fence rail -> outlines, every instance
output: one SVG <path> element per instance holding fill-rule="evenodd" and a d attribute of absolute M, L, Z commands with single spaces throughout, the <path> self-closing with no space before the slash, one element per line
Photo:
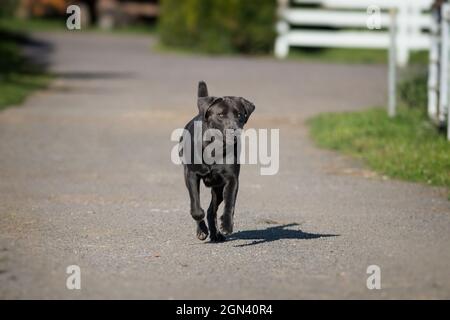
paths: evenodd
<path fill-rule="evenodd" d="M 429 10 L 433 1 L 429 0 L 294 0 L 293 3 L 300 6 L 290 6 L 288 0 L 279 0 L 279 10 L 278 35 L 275 45 L 275 53 L 278 58 L 285 58 L 289 52 L 289 48 L 293 46 L 310 47 L 372 48 L 383 49 L 389 48 L 389 26 L 390 22 L 388 9 L 396 8 L 398 13 L 397 32 L 398 49 L 396 58 L 398 65 L 405 66 L 409 59 L 410 51 L 415 50 L 429 49 L 430 41 L 429 30 L 432 24 L 432 18 Z M 367 23 L 370 18 L 376 19 L 376 30 L 369 30 Z M 327 30 L 323 27 L 335 28 L 337 30 Z"/>

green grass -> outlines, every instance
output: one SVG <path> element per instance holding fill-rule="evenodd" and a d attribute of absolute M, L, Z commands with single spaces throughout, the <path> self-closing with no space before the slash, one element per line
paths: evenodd
<path fill-rule="evenodd" d="M 360 112 L 335 113 L 321 114 L 309 120 L 310 132 L 313 139 L 320 147 L 333 149 L 360 158 L 371 168 L 383 174 L 396 178 L 450 188 L 450 143 L 446 139 L 445 135 L 439 132 L 427 119 L 423 112 L 417 109 L 401 108 L 397 117 L 393 119 L 389 119 L 384 109 L 375 108 Z"/>
<path fill-rule="evenodd" d="M 20 43 L 27 40 L 24 34 L 3 29 L 0 25 L 0 87 L 0 110 L 10 105 L 14 105 L 22 103 L 29 94 L 38 89 L 46 87 L 52 77 L 49 74 L 45 73 L 43 69 L 27 61 L 22 55 L 20 49 Z"/>
<path fill-rule="evenodd" d="M 388 60 L 388 54 L 387 50 L 365 49 L 328 48 L 291 48 L 287 59 L 295 60 L 312 61 L 336 63 L 363 64 L 387 64 Z M 425 50 L 411 53 L 410 60 L 410 64 L 427 64 L 428 60 L 428 54 Z"/>
<path fill-rule="evenodd" d="M 8 30 L 18 32 L 43 31 L 48 31 L 67 30 L 65 24 L 65 20 L 61 19 L 29 19 L 25 20 L 16 18 L 2 18 L 0 21 L 0 28 Z"/>
<path fill-rule="evenodd" d="M 11 105 L 17 105 L 22 103 L 26 98 L 29 94 L 38 89 L 41 89 L 46 87 L 51 77 L 50 75 L 42 74 L 28 74 L 14 73 L 5 78 L 0 81 L 0 110 L 1 110 Z"/>

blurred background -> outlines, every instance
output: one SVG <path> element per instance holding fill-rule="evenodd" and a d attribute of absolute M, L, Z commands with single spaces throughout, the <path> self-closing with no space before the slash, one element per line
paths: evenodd
<path fill-rule="evenodd" d="M 411 87 L 410 83 L 400 90 L 401 97 L 406 98 L 411 94 L 420 96 L 422 100 L 412 99 L 408 102 L 420 101 L 424 104 L 427 77 L 429 37 L 432 24 L 431 5 L 439 6 L 442 1 L 422 0 L 413 5 L 405 6 L 403 0 L 391 2 L 381 1 L 321 1 L 317 0 L 205 1 L 190 0 L 181 2 L 176 0 L 153 1 L 147 0 L 90 0 L 80 1 L 58 0 L 3 0 L 0 10 L 2 31 L 44 31 L 65 29 L 66 10 L 69 5 L 76 4 L 82 9 L 81 22 L 83 31 L 99 31 L 121 33 L 146 33 L 158 38 L 157 48 L 163 51 L 190 52 L 213 54 L 243 54 L 255 56 L 273 56 L 304 61 L 324 61 L 340 63 L 354 63 L 387 64 L 389 43 L 389 9 L 399 7 L 398 65 L 402 67 L 399 76 L 401 83 L 406 76 L 414 83 L 421 82 L 412 93 L 403 91 Z M 371 22 L 376 28 L 367 29 Z"/>

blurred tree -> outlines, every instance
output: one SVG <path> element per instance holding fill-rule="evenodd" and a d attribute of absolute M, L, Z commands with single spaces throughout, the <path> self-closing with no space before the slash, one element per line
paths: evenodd
<path fill-rule="evenodd" d="M 275 36 L 276 4 L 275 0 L 162 0 L 159 28 L 161 39 L 163 43 L 170 46 L 187 47 L 213 53 L 237 52 L 244 53 L 266 53 L 272 50 Z"/>
<path fill-rule="evenodd" d="M 32 16 L 42 16 L 50 14 L 65 14 L 65 11 L 70 1 L 64 0 L 21 0 L 15 2 L 19 2 L 18 9 L 18 15 L 22 18 L 28 18 Z"/>
<path fill-rule="evenodd" d="M 14 15 L 18 5 L 17 0 L 2 0 L 0 6 L 0 18 L 3 17 L 10 16 Z"/>

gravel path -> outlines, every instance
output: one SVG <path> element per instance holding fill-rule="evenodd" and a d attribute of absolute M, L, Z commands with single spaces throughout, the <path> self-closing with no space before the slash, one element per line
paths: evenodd
<path fill-rule="evenodd" d="M 7 298 L 280 298 L 450 298 L 450 204 L 441 189 L 384 179 L 363 168 L 359 163 L 331 152 L 317 149 L 310 141 L 303 120 L 318 112 L 351 110 L 384 103 L 386 70 L 383 66 L 340 65 L 226 57 L 218 58 L 158 53 L 150 50 L 152 42 L 148 37 L 87 34 L 40 33 L 35 36 L 51 44 L 38 50 L 50 50 L 49 68 L 60 76 L 48 90 L 34 94 L 21 108 L 10 108 L 0 113 L 0 298 Z M 175 143 L 170 141 L 171 130 L 183 126 L 196 112 L 196 86 L 199 79 L 207 80 L 211 94 L 245 96 L 258 106 L 247 127 L 280 129 L 280 172 L 273 176 L 260 176 L 258 166 L 243 166 L 235 223 L 235 232 L 226 243 L 218 244 L 200 242 L 195 236 L 195 224 L 189 214 L 188 196 L 183 182 L 182 168 L 171 163 L 170 152 Z M 81 266 L 81 290 L 66 290 L 66 267 L 73 264 Z M 380 266 L 382 290 L 368 290 L 366 268 L 373 264 Z M 204 208 L 209 198 L 209 192 L 203 192 Z M 39 56 L 37 48 L 29 51 Z"/>

